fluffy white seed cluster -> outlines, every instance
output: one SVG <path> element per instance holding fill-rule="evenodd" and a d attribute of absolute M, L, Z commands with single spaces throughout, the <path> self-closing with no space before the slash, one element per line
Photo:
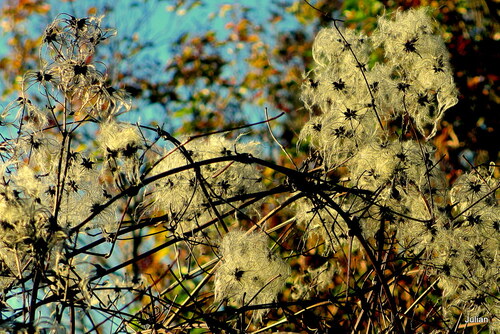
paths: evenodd
<path fill-rule="evenodd" d="M 260 171 L 252 165 L 229 161 L 213 163 L 200 167 L 201 180 L 197 175 L 196 171 L 192 168 L 161 179 L 150 189 L 153 200 L 153 207 L 156 211 L 168 213 L 172 222 L 176 223 L 178 232 L 186 232 L 215 217 L 212 205 L 221 212 L 238 206 L 241 201 L 226 202 L 226 199 L 263 190 Z M 184 146 L 186 153 L 176 150 L 172 153 L 165 153 L 150 174 L 155 175 L 190 164 L 186 154 L 195 162 L 242 153 L 248 153 L 254 155 L 259 155 L 258 149 L 260 144 L 256 142 L 240 143 L 228 140 L 220 136 L 211 136 L 205 139 L 193 141 Z M 207 195 L 202 190 L 200 182 L 203 182 L 206 189 Z"/>
<path fill-rule="evenodd" d="M 441 38 L 435 34 L 432 22 L 424 8 L 405 12 L 397 12 L 393 19 L 381 16 L 378 29 L 369 37 L 351 30 L 330 28 L 323 29 L 316 38 L 313 46 L 314 68 L 307 76 L 303 89 L 302 98 L 307 108 L 317 116 L 312 117 L 301 132 L 301 139 L 309 139 L 313 146 L 321 152 L 329 167 L 336 167 L 343 164 L 376 138 L 380 138 L 382 130 L 379 120 L 384 122 L 403 117 L 410 117 L 419 131 L 428 138 L 433 136 L 445 110 L 456 104 L 457 98 L 447 53 Z M 385 58 L 373 65 L 369 64 L 370 56 L 378 46 L 385 51 Z"/>
<path fill-rule="evenodd" d="M 74 114 L 82 113 L 89 116 L 103 119 L 130 110 L 130 102 L 125 91 L 111 87 L 106 83 L 108 79 L 104 73 L 106 68 L 99 69 L 98 64 L 92 62 L 97 46 L 115 33 L 113 29 L 105 29 L 101 27 L 101 17 L 76 18 L 70 15 L 64 14 L 48 25 L 43 36 L 43 44 L 40 51 L 41 65 L 39 71 L 29 71 L 24 78 L 25 90 L 37 83 L 40 91 L 50 91 L 53 96 L 68 99 L 73 102 L 75 109 Z"/>
<path fill-rule="evenodd" d="M 401 239 L 408 245 L 431 240 L 431 235 L 443 220 L 439 212 L 447 203 L 447 183 L 434 158 L 434 150 L 429 143 L 400 139 L 390 131 L 388 124 L 398 118 L 407 119 L 414 125 L 403 124 L 403 131 L 410 131 L 413 126 L 423 135 L 429 138 L 433 136 L 445 110 L 455 104 L 457 100 L 452 75 L 443 41 L 435 32 L 434 25 L 425 8 L 380 17 L 377 30 L 370 36 L 347 29 L 326 28 L 319 32 L 313 46 L 313 55 L 316 65 L 307 77 L 302 96 L 307 108 L 314 114 L 301 132 L 301 139 L 308 139 L 312 145 L 323 156 L 325 170 L 344 168 L 344 179 L 348 179 L 351 186 L 376 193 L 376 201 L 369 205 L 360 199 L 339 201 L 347 212 L 357 212 L 362 231 L 366 238 L 372 238 L 381 220 L 389 222 L 389 228 L 405 225 L 409 218 L 418 222 L 415 229 L 402 229 Z M 342 240 L 331 235 L 345 235 L 344 222 L 321 207 L 321 201 L 308 201 L 314 204 L 301 210 L 297 218 L 319 232 L 323 230 L 323 240 Z M 384 58 L 373 65 L 369 64 L 371 55 L 378 47 L 384 51 Z"/>
<path fill-rule="evenodd" d="M 104 206 L 116 189 L 104 181 L 104 169 L 99 156 L 74 145 L 79 136 L 74 130 L 84 128 L 86 124 L 72 121 L 91 118 L 108 120 L 103 126 L 104 137 L 99 138 L 106 151 L 130 152 L 137 148 L 139 140 L 137 135 L 127 127 L 120 127 L 109 120 L 114 115 L 130 107 L 123 94 L 106 85 L 106 76 L 98 70 L 92 62 L 96 46 L 109 36 L 110 32 L 100 27 L 100 19 L 93 17 L 78 19 L 68 15 L 62 15 L 49 25 L 45 32 L 40 53 L 41 65 L 40 70 L 28 72 L 24 77 L 22 96 L 12 103 L 3 111 L 2 116 L 8 119 L 10 114 L 17 110 L 14 139 L 7 139 L 3 142 L 0 169 L 0 250 L 0 289 L 30 273 L 30 266 L 41 264 L 57 267 L 62 245 L 67 237 L 67 231 L 90 216 L 95 216 L 83 229 L 98 228 L 111 230 L 117 226 L 116 214 L 119 203 Z M 39 94 L 32 101 L 45 100 L 45 107 L 41 108 L 25 96 L 37 94 L 29 89 L 37 85 Z M 121 131 L 122 137 L 116 136 Z"/>
<path fill-rule="evenodd" d="M 340 172 L 345 185 L 373 192 L 373 198 L 368 201 L 358 196 L 333 192 L 332 198 L 345 213 L 358 221 L 364 238 L 374 244 L 382 231 L 385 237 L 396 235 L 401 248 L 410 254 L 419 254 L 438 276 L 449 305 L 473 312 L 476 316 L 498 317 L 499 233 L 498 179 L 493 177 L 493 170 L 486 171 L 479 168 L 459 178 L 450 190 L 444 175 L 434 157 L 434 150 L 428 141 L 416 141 L 408 139 L 420 135 L 427 139 L 433 137 L 446 110 L 457 103 L 457 95 L 446 49 L 426 9 L 422 8 L 380 17 L 378 27 L 370 37 L 345 29 L 325 28 L 317 35 L 313 47 L 314 69 L 306 76 L 302 97 L 312 116 L 301 132 L 301 140 L 307 139 L 320 154 L 326 171 Z M 330 251 L 347 241 L 348 225 L 322 198 L 311 196 L 298 203 L 296 219 L 305 228 L 306 236 L 318 235 Z M 403 134 L 393 133 L 389 128 L 398 121 Z M 379 50 L 384 54 L 383 58 L 372 64 Z"/>
<path fill-rule="evenodd" d="M 64 228 L 54 222 L 49 203 L 43 202 L 40 198 L 25 196 L 20 187 L 10 185 L 0 187 L 0 277 L 0 289 L 5 288 L 16 279 L 20 279 L 29 273 L 29 269 L 43 258 L 55 261 L 58 255 L 59 247 L 66 239 L 67 235 Z M 61 221 L 68 219 L 69 210 L 60 210 Z M 78 205 L 73 203 L 73 214 Z M 66 202 L 62 209 L 67 208 Z"/>
<path fill-rule="evenodd" d="M 65 239 L 67 230 L 93 214 L 97 215 L 85 228 L 101 228 L 112 230 L 115 223 L 118 203 L 104 208 L 104 203 L 110 198 L 111 189 L 107 188 L 101 180 L 101 172 L 94 161 L 83 152 L 70 151 L 61 153 L 60 144 L 51 136 L 40 132 L 21 140 L 14 155 L 0 166 L 0 172 L 9 182 L 0 184 L 0 266 L 4 277 L 11 277 L 3 282 L 11 282 L 13 277 L 21 278 L 23 272 L 30 272 L 25 268 L 21 270 L 24 263 L 33 263 L 32 258 L 42 256 L 56 258 L 56 250 Z"/>
<path fill-rule="evenodd" d="M 5 288 L 16 279 L 24 277 L 28 272 L 27 268 L 32 266 L 34 260 L 38 259 L 40 254 L 45 254 L 51 250 L 67 236 L 63 231 L 55 229 L 49 219 L 51 214 L 47 207 L 37 201 L 36 199 L 24 196 L 20 188 L 9 185 L 0 185 L 0 290 Z"/>
<path fill-rule="evenodd" d="M 276 300 L 278 294 L 282 289 L 290 273 L 290 268 L 281 258 L 271 252 L 268 246 L 268 237 L 261 233 L 246 233 L 242 231 L 232 231 L 225 235 L 220 245 L 220 251 L 222 258 L 222 263 L 215 275 L 215 301 L 227 300 L 241 306 L 246 305 L 255 305 L 271 303 Z M 259 321 L 267 311 L 263 310 L 254 311 L 253 316 L 254 320 Z"/>
<path fill-rule="evenodd" d="M 411 141 L 402 142 L 396 141 L 377 141 L 370 145 L 368 143 L 358 154 L 345 164 L 349 168 L 350 184 L 357 189 L 369 190 L 377 194 L 373 203 L 367 203 L 359 198 L 351 196 L 340 196 L 332 199 L 347 213 L 356 213 L 363 236 L 367 239 L 374 238 L 379 229 L 381 220 L 387 222 L 384 227 L 386 232 L 398 230 L 400 241 L 406 248 L 417 247 L 413 250 L 425 248 L 432 240 L 432 235 L 438 227 L 443 225 L 445 220 L 444 208 L 447 204 L 447 182 L 442 171 L 438 168 L 430 147 Z M 297 222 L 306 230 L 305 237 L 319 236 L 326 245 L 325 252 L 335 251 L 336 246 L 342 246 L 348 239 L 349 228 L 341 216 L 318 197 L 304 199 L 297 202 L 296 213 Z M 353 247 L 357 250 L 358 242 L 354 239 Z"/>
<path fill-rule="evenodd" d="M 37 132 L 22 138 L 14 154 L 1 167 L 2 174 L 9 176 L 10 181 L 6 187 L 10 189 L 24 202 L 29 201 L 36 203 L 35 207 L 53 215 L 57 212 L 57 224 L 62 228 L 70 228 L 94 212 L 99 213 L 94 220 L 87 228 L 104 227 L 115 221 L 115 207 L 100 208 L 110 198 L 111 188 L 105 186 L 102 180 L 102 168 L 85 152 L 70 151 L 61 153 L 61 143 L 52 135 L 42 132 Z M 58 196 L 62 199 L 57 204 L 54 199 Z M 64 172 L 64 178 L 60 177 Z"/>
<path fill-rule="evenodd" d="M 386 231 L 398 230 L 399 241 L 405 249 L 412 249 L 417 252 L 426 247 L 433 240 L 432 236 L 438 227 L 443 225 L 446 218 L 443 214 L 444 208 L 447 204 L 447 191 L 448 185 L 443 172 L 439 169 L 434 157 L 434 150 L 428 145 L 411 141 L 402 142 L 393 140 L 368 146 L 359 152 L 356 158 L 346 163 L 350 168 L 352 181 L 356 187 L 370 190 L 377 194 L 376 204 L 368 209 L 364 215 L 361 227 L 367 238 L 372 237 L 381 224 L 376 223 L 384 220 L 390 223 L 385 227 Z"/>
<path fill-rule="evenodd" d="M 456 90 L 450 65 L 448 60 L 449 56 L 441 37 L 435 33 L 435 25 L 430 16 L 427 8 L 421 8 L 417 10 L 400 11 L 396 12 L 393 20 L 381 16 L 378 22 L 378 28 L 371 37 L 374 47 L 382 47 L 385 52 L 385 73 L 390 75 L 383 77 L 383 81 L 380 85 L 385 88 L 380 91 L 384 97 L 379 100 L 384 111 L 392 110 L 393 115 L 409 115 L 414 121 L 417 128 L 421 133 L 429 138 L 435 135 L 437 125 L 444 115 L 444 111 L 457 103 Z"/>
<path fill-rule="evenodd" d="M 455 217 L 448 229 L 441 230 L 436 238 L 436 243 L 432 245 L 437 257 L 431 263 L 439 268 L 440 285 L 449 304 L 450 308 L 458 307 L 469 312 L 470 316 L 500 317 L 500 310 L 498 306 L 500 267 L 499 251 L 500 247 L 500 209 L 496 195 L 500 184 L 493 174 L 494 166 L 490 169 L 479 168 L 458 178 L 450 192 L 451 201 Z"/>
<path fill-rule="evenodd" d="M 97 137 L 97 141 L 105 158 L 107 172 L 114 178 L 115 182 L 122 183 L 127 182 L 130 184 L 135 184 L 139 177 L 139 170 L 138 151 L 142 146 L 144 139 L 139 132 L 138 127 L 130 124 L 120 123 L 114 120 L 109 120 L 100 124 L 100 131 Z"/>
<path fill-rule="evenodd" d="M 100 124 L 100 133 L 98 137 L 98 142 L 105 151 L 112 152 L 117 152 L 131 150 L 140 146 L 143 140 L 137 128 L 129 124 L 121 124 L 115 121 L 109 121 Z"/>

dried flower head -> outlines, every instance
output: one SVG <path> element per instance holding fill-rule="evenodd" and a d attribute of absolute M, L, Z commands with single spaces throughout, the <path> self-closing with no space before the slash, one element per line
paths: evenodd
<path fill-rule="evenodd" d="M 229 198 L 262 190 L 261 175 L 260 171 L 251 165 L 230 161 L 205 165 L 199 169 L 203 180 L 198 178 L 196 172 L 192 168 L 159 180 L 150 190 L 154 202 L 153 207 L 161 212 L 169 213 L 174 221 L 183 223 L 178 225 L 178 232 L 185 232 L 197 226 L 197 222 L 209 218 L 216 217 L 208 200 L 215 204 L 221 212 L 232 207 L 224 200 Z M 211 136 L 205 139 L 191 142 L 184 147 L 186 151 L 176 150 L 172 153 L 165 153 L 165 157 L 162 157 L 152 171 L 152 176 L 179 167 L 191 164 L 184 154 L 188 154 L 193 161 L 201 161 L 213 158 L 232 155 L 238 153 L 249 153 L 253 155 L 258 155 L 259 142 L 237 143 L 219 136 Z M 210 200 L 200 188 L 200 182 L 203 182 L 208 190 Z"/>
<path fill-rule="evenodd" d="M 290 268 L 281 258 L 271 252 L 268 246 L 268 239 L 265 234 L 257 233 L 246 233 L 242 231 L 232 231 L 225 235 L 221 243 L 220 248 L 222 263 L 215 275 L 215 301 L 227 300 L 236 303 L 240 306 L 266 304 L 275 301 L 290 273 Z M 260 320 L 265 313 L 264 309 L 253 312 L 254 320 Z"/>

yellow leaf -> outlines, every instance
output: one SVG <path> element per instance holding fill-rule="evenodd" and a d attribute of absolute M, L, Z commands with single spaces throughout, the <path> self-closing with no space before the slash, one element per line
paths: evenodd
<path fill-rule="evenodd" d="M 93 7 L 90 7 L 87 11 L 87 15 L 96 15 L 97 11 L 97 9 L 94 5 Z"/>
<path fill-rule="evenodd" d="M 250 42 L 256 42 L 260 40 L 259 36 L 256 34 L 252 34 L 248 36 L 247 41 Z"/>

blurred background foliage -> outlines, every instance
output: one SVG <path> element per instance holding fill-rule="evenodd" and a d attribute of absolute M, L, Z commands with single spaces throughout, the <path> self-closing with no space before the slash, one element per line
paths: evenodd
<path fill-rule="evenodd" d="M 344 25 L 371 33 L 379 16 L 386 11 L 422 6 L 431 7 L 449 51 L 460 96 L 460 102 L 447 112 L 437 136 L 433 139 L 437 149 L 437 154 L 451 181 L 472 166 L 499 160 L 499 101 L 498 74 L 500 30 L 498 21 L 500 1 L 472 0 L 429 1 L 423 0 L 380 1 L 376 0 L 317 1 L 311 2 L 321 13 L 300 0 L 253 1 L 249 2 L 180 0 L 97 1 L 77 0 L 70 1 L 4 0 L 1 8 L 0 67 L 0 87 L 3 107 L 20 94 L 20 79 L 27 70 L 38 68 L 39 55 L 36 51 L 41 42 L 42 28 L 59 13 L 64 12 L 75 16 L 106 15 L 104 25 L 118 28 L 118 37 L 101 49 L 96 57 L 105 64 L 109 81 L 128 91 L 135 104 L 134 111 L 127 115 L 129 121 L 159 125 L 176 135 L 197 134 L 264 120 L 266 106 L 271 116 L 285 114 L 271 124 L 277 138 L 293 157 L 297 166 L 306 157 L 307 151 L 295 150 L 299 132 L 309 116 L 300 99 L 300 91 L 304 78 L 312 63 L 311 49 L 315 33 L 332 22 L 322 12 L 344 21 Z M 134 264 L 130 269 L 133 274 L 149 273 L 159 290 L 167 289 L 183 298 L 180 287 L 165 279 L 164 263 L 193 255 L 164 250 Z M 250 128 L 251 135 L 260 138 L 268 155 L 279 164 L 293 166 L 273 141 L 266 126 Z M 321 265 L 325 260 L 313 252 L 291 262 L 295 272 L 304 273 Z M 326 308 L 314 317 L 333 317 L 330 324 L 340 330 L 350 310 L 333 310 Z M 421 276 L 400 284 L 409 288 L 398 296 L 401 303 L 410 302 L 409 294 L 416 293 L 425 277 Z M 312 329 L 316 326 L 312 314 L 305 314 L 296 322 Z M 353 266 L 362 274 L 366 262 L 361 255 L 354 254 Z M 345 273 L 340 272 L 332 284 L 332 291 L 341 284 Z M 142 242 L 141 235 L 137 235 L 136 242 L 130 252 L 137 254 Z M 270 225 L 277 225 L 288 218 L 275 216 Z M 263 216 L 274 207 L 270 202 L 262 207 Z M 422 314 L 428 314 L 433 307 L 430 300 Z M 264 178 L 273 180 L 272 173 L 265 171 Z M 192 258 L 193 263 L 210 261 Z"/>

